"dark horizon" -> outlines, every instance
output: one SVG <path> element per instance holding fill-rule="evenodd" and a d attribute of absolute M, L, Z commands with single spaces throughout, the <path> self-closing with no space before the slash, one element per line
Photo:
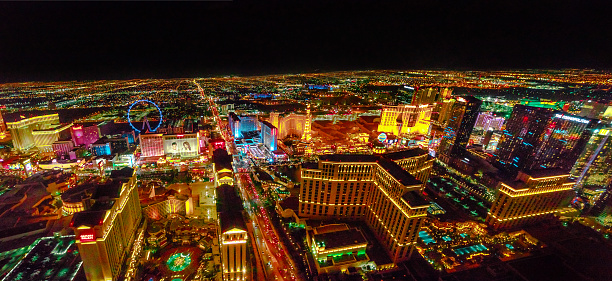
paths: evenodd
<path fill-rule="evenodd" d="M 529 3 L 490 3 L 482 1 L 470 1 L 463 3 L 405 3 L 342 1 L 330 3 L 268 3 L 264 4 L 235 2 L 141 3 L 45 3 L 0 3 L 0 16 L 4 19 L 0 27 L 4 44 L 0 46 L 0 82 L 137 79 L 142 78 L 203 77 L 232 75 L 249 76 L 254 75 L 384 69 L 440 69 L 473 70 L 530 69 L 564 69 L 569 68 L 607 70 L 612 67 L 612 19 L 607 14 L 609 3 L 592 3 L 588 6 L 569 1 Z"/>

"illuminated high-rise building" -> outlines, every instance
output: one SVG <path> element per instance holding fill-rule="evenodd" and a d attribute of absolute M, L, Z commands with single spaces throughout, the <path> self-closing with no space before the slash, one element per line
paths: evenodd
<path fill-rule="evenodd" d="M 301 169 L 299 208 L 299 217 L 362 219 L 367 223 L 395 262 L 409 258 L 420 226 L 425 216 L 429 203 L 421 197 L 420 192 L 428 178 L 432 163 L 426 151 L 418 149 L 401 153 L 382 155 L 321 155 L 318 163 L 308 163 L 303 165 Z M 409 171 L 415 171 L 412 175 Z"/>
<path fill-rule="evenodd" d="M 612 179 L 612 155 L 612 128 L 603 128 L 598 130 L 592 135 L 571 171 L 571 175 L 577 179 L 577 188 L 586 187 L 601 189 L 606 187 Z"/>
<path fill-rule="evenodd" d="M 422 104 L 418 105 L 410 105 L 388 106 L 384 106 L 382 110 L 380 123 L 377 130 L 381 132 L 389 133 L 398 136 L 405 134 L 427 134 L 429 130 L 431 116 L 433 108 L 433 104 Z"/>
<path fill-rule="evenodd" d="M 269 122 L 274 126 L 278 128 L 279 127 L 280 113 L 276 112 L 270 112 Z"/>
<path fill-rule="evenodd" d="M 270 123 L 266 121 L 262 121 L 261 127 L 262 129 L 261 130 L 262 142 L 267 149 L 272 152 L 277 150 L 277 141 L 278 131 L 276 127 L 275 127 Z"/>
<path fill-rule="evenodd" d="M 516 173 L 521 170 L 529 170 L 543 168 L 560 168 L 569 171 L 577 160 L 598 121 L 596 120 L 583 118 L 567 114 L 547 108 L 535 107 L 520 105 L 515 105 L 512 116 L 508 119 L 495 155 L 498 162 L 509 171 Z"/>
<path fill-rule="evenodd" d="M 406 95 L 411 105 L 434 104 L 450 97 L 452 93 L 452 88 L 423 87 L 412 87 L 407 85 L 399 89 L 400 93 Z"/>
<path fill-rule="evenodd" d="M 120 272 L 135 240 L 135 235 L 141 220 L 141 211 L 136 182 L 136 178 L 134 170 L 130 168 L 125 168 L 121 170 L 116 170 L 111 173 L 110 179 L 94 188 L 91 195 L 83 198 L 83 210 L 74 214 L 71 225 L 75 233 L 80 255 L 83 261 L 83 266 L 87 280 L 93 281 L 104 280 L 120 280 Z"/>
<path fill-rule="evenodd" d="M 444 99 L 436 104 L 433 111 L 431 118 L 434 123 L 445 128 L 450 118 L 450 113 L 453 106 L 456 100 L 451 98 L 447 99 Z"/>
<path fill-rule="evenodd" d="M 440 97 L 440 91 L 436 88 L 431 87 L 427 88 L 420 88 L 413 94 L 411 103 L 412 105 L 431 104 L 437 102 Z"/>
<path fill-rule="evenodd" d="M 439 146 L 438 153 L 445 157 L 458 157 L 463 155 L 464 151 L 467 146 L 469 139 L 477 119 L 482 101 L 472 96 L 465 97 L 457 97 L 452 106 L 449 113 L 450 118 L 444 130 L 444 135 Z"/>
<path fill-rule="evenodd" d="M 248 258 L 247 245 L 248 237 L 246 224 L 243 219 L 242 210 L 243 212 L 242 202 L 233 185 L 222 184 L 217 190 L 218 200 L 217 211 L 219 215 L 220 235 L 221 253 L 223 280 L 238 281 L 246 280 L 248 274 L 247 272 L 249 264 L 247 262 Z"/>
<path fill-rule="evenodd" d="M 567 205 L 574 193 L 572 188 L 575 182 L 569 179 L 569 174 L 565 171 L 558 169 L 542 169 L 524 172 L 520 172 L 514 181 L 503 181 L 498 184 L 498 195 L 494 201 L 485 222 L 495 229 L 503 229 L 514 228 L 533 223 L 552 217 L 557 210 L 562 207 Z"/>
<path fill-rule="evenodd" d="M 27 118 L 24 116 L 20 116 L 16 121 L 6 122 L 6 124 L 11 133 L 13 145 L 17 151 L 22 152 L 35 148 L 42 152 L 53 152 L 52 144 L 60 139 L 64 139 L 67 135 L 68 130 L 73 124 L 60 124 L 58 114 L 49 114 Z"/>

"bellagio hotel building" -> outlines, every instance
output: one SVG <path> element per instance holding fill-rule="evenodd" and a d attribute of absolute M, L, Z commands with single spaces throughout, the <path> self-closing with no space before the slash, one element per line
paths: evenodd
<path fill-rule="evenodd" d="M 395 263 L 407 259 L 411 253 L 421 224 L 426 215 L 429 204 L 421 195 L 423 183 L 427 181 L 434 161 L 420 148 L 406 151 L 377 155 L 323 155 L 319 157 L 319 163 L 304 163 L 301 168 L 299 211 L 300 217 L 307 217 L 316 219 L 331 218 L 364 220 L 387 250 Z"/>

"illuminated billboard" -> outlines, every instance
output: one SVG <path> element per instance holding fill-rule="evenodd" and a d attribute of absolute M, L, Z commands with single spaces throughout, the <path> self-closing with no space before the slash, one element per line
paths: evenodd
<path fill-rule="evenodd" d="M 164 151 L 166 155 L 185 157 L 190 157 L 199 155 L 199 145 L 197 135 L 193 134 L 194 135 L 174 135 L 164 136 Z"/>

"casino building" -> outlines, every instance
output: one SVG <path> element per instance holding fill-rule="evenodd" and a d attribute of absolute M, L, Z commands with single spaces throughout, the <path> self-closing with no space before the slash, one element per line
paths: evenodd
<path fill-rule="evenodd" d="M 7 121 L 6 124 L 11 133 L 13 145 L 16 150 L 20 152 L 24 152 L 36 147 L 40 152 L 53 152 L 52 144 L 60 139 L 69 138 L 69 129 L 72 125 L 72 123 L 66 124 L 60 124 L 59 120 L 59 116 L 56 112 L 55 114 L 51 114 L 29 117 L 20 116 L 20 119 L 13 121 Z"/>
<path fill-rule="evenodd" d="M 239 116 L 234 112 L 230 112 L 228 115 L 228 121 L 231 132 L 235 139 L 243 138 L 245 133 L 249 132 L 258 131 L 260 126 L 257 116 Z"/>
<path fill-rule="evenodd" d="M 318 163 L 306 163 L 302 165 L 300 183 L 299 216 L 318 219 L 334 217 L 339 218 L 364 220 L 376 235 L 395 263 L 409 258 L 417 238 L 418 229 L 427 213 L 429 203 L 419 194 L 423 188 L 423 182 L 427 181 L 433 162 L 424 149 L 414 149 L 397 153 L 378 155 L 321 155 Z"/>
<path fill-rule="evenodd" d="M 98 184 L 88 192 L 83 192 L 81 209 L 77 208 L 70 224 L 74 231 L 80 255 L 83 261 L 83 266 L 87 280 L 93 281 L 104 280 L 119 280 L 121 269 L 135 239 L 135 234 L 141 220 L 141 211 L 136 182 L 136 178 L 134 170 L 130 168 L 112 171 L 110 178 L 106 182 Z"/>
<path fill-rule="evenodd" d="M 366 238 L 360 230 L 356 228 L 351 228 L 346 224 L 331 224 L 317 227 L 307 231 L 307 242 L 313 253 L 314 258 L 316 261 L 317 270 L 320 274 L 324 272 L 330 273 L 341 271 L 345 271 L 350 267 L 357 267 L 365 265 L 369 262 L 369 258 L 366 253 L 366 249 L 368 245 Z"/>
<path fill-rule="evenodd" d="M 184 158 L 197 157 L 200 152 L 200 139 L 199 132 L 195 133 L 175 134 L 164 134 L 160 133 L 148 134 L 140 134 L 140 140 L 141 156 L 146 158 L 148 157 L 153 158 L 168 155 Z"/>
<path fill-rule="evenodd" d="M 381 121 L 378 127 L 378 131 L 381 132 L 390 133 L 399 136 L 403 134 L 415 133 L 416 134 L 427 134 L 429 129 L 430 119 L 433 109 L 433 104 L 420 104 L 417 105 L 384 106 L 382 110 Z"/>
<path fill-rule="evenodd" d="M 283 139 L 291 135 L 296 136 L 307 141 L 310 140 L 311 130 L 312 117 L 310 114 L 310 107 L 307 107 L 307 115 L 291 113 L 287 114 L 281 114 L 277 112 L 271 112 L 270 114 L 269 123 L 278 129 L 277 139 Z"/>

